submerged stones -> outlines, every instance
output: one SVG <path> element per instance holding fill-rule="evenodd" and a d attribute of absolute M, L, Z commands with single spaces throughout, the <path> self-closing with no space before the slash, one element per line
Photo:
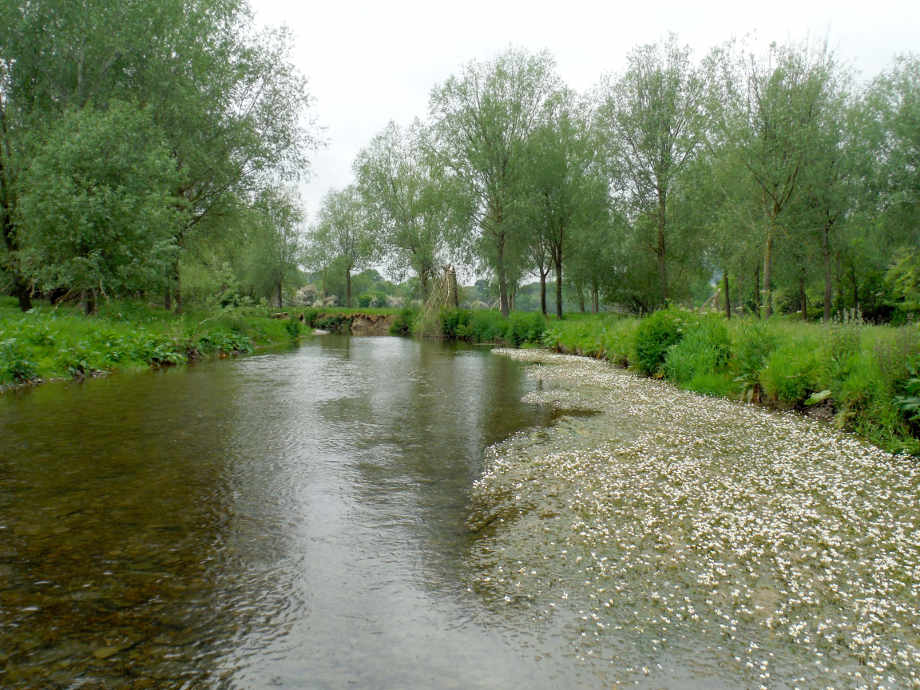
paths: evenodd
<path fill-rule="evenodd" d="M 488 449 L 485 473 L 475 485 L 471 526 L 494 515 L 472 548 L 473 586 L 496 608 L 510 608 L 569 638 L 572 654 L 602 668 L 605 682 L 648 681 L 647 675 L 666 684 L 716 679 L 729 685 L 920 686 L 920 466 L 915 459 L 887 454 L 812 419 L 680 391 L 666 383 L 641 378 L 597 361 L 536 351 L 501 351 L 503 355 L 544 365 L 530 368 L 538 388 L 525 399 L 557 408 L 597 411 L 593 416 L 562 417 L 552 428 L 522 432 Z"/>

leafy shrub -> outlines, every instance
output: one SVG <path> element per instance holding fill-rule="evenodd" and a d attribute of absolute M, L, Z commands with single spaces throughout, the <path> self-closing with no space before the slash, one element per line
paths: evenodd
<path fill-rule="evenodd" d="M 546 329 L 546 321 L 541 312 L 515 312 L 510 315 L 508 326 L 504 339 L 515 347 L 519 347 L 526 342 L 539 343 Z"/>
<path fill-rule="evenodd" d="M 665 361 L 668 350 L 682 339 L 691 316 L 691 314 L 672 308 L 656 312 L 641 322 L 636 332 L 635 348 L 636 352 L 635 361 L 638 370 L 642 375 L 650 376 L 658 374 Z"/>
<path fill-rule="evenodd" d="M 817 360 L 815 349 L 810 342 L 802 340 L 794 340 L 782 344 L 767 357 L 765 366 L 761 372 L 759 380 L 764 391 L 771 401 L 781 406 L 801 406 L 811 394 L 817 390 L 815 375 Z"/>
<path fill-rule="evenodd" d="M 698 375 L 716 373 L 725 368 L 728 363 L 731 349 L 728 332 L 721 317 L 711 315 L 699 320 L 695 325 L 691 326 L 683 337 L 666 352 L 663 368 L 666 377 L 684 386 Z"/>
<path fill-rule="evenodd" d="M 27 354 L 14 338 L 0 341 L 0 382 L 23 383 L 35 380 L 37 376 L 37 366 L 27 358 Z"/>
<path fill-rule="evenodd" d="M 760 389 L 760 374 L 766 363 L 767 359 L 777 346 L 777 336 L 771 332 L 765 322 L 759 321 L 745 323 L 738 332 L 737 340 L 734 345 L 734 356 L 732 364 L 736 374 L 735 382 L 740 385 L 740 391 L 747 400 L 759 399 Z"/>
<path fill-rule="evenodd" d="M 300 333 L 300 322 L 295 318 L 291 318 L 285 321 L 285 329 L 292 340 L 298 340 Z"/>
<path fill-rule="evenodd" d="M 417 312 L 407 306 L 399 312 L 396 317 L 390 328 L 390 335 L 406 336 L 411 334 L 413 326 L 417 316 Z"/>

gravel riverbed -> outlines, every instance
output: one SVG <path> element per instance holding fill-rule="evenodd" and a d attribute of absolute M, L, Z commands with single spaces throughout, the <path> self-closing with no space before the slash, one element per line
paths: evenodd
<path fill-rule="evenodd" d="M 599 685 L 770 687 L 920 687 L 920 463 L 917 458 L 893 456 L 809 418 L 684 392 L 667 383 L 646 379 L 599 361 L 532 350 L 498 350 L 498 354 L 526 361 L 537 388 L 525 400 L 554 407 L 560 415 L 553 427 L 523 431 L 488 449 L 484 474 L 475 485 L 469 527 L 481 534 L 470 555 L 471 587 L 493 608 L 502 609 L 565 643 Z"/>

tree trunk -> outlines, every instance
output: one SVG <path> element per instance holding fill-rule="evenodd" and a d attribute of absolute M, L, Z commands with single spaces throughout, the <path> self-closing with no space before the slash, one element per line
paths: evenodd
<path fill-rule="evenodd" d="M 854 262 L 851 259 L 850 264 L 850 273 L 852 284 L 852 292 L 854 313 L 858 311 L 859 307 L 858 290 L 858 285 Z"/>
<path fill-rule="evenodd" d="M 773 249 L 774 236 L 773 233 L 773 225 L 771 221 L 767 231 L 763 260 L 764 264 L 763 273 L 763 289 L 764 299 L 763 310 L 767 318 L 773 315 L 772 291 L 772 271 Z"/>
<path fill-rule="evenodd" d="M 351 273 L 351 269 L 346 269 L 345 275 L 346 279 L 346 307 L 351 309 L 352 303 Z"/>
<path fill-rule="evenodd" d="M 832 280 L 831 255 L 829 244 L 829 236 L 830 226 L 826 224 L 824 230 L 822 241 L 822 246 L 825 272 L 824 279 L 824 301 L 823 318 L 824 322 L 829 322 L 831 318 Z"/>
<path fill-rule="evenodd" d="M 511 307 L 509 296 L 508 286 L 505 275 L 503 248 L 504 242 L 497 244 L 498 253 L 496 263 L 496 270 L 499 290 L 500 306 L 501 313 L 506 317 L 510 314 Z"/>
<path fill-rule="evenodd" d="M 181 279 L 179 267 L 177 259 L 175 270 L 175 313 L 179 314 L 183 313 L 183 302 L 181 286 Z"/>
<path fill-rule="evenodd" d="M 661 305 L 666 304 L 669 297 L 666 262 L 665 229 L 666 191 L 659 189 L 658 196 L 658 212 L 657 245 L 656 251 L 661 295 Z"/>
<path fill-rule="evenodd" d="M 544 271 L 543 269 L 540 269 L 540 287 L 541 309 L 542 314 L 545 316 L 547 315 L 546 291 L 546 279 L 548 271 Z"/>
<path fill-rule="evenodd" d="M 579 306 L 580 313 L 586 313 L 585 297 L 583 288 L 580 285 L 577 289 L 577 293 Z"/>
<path fill-rule="evenodd" d="M 762 318 L 761 307 L 761 282 L 760 267 L 758 263 L 755 269 L 754 292 L 754 300 L 755 312 L 758 318 Z"/>
<path fill-rule="evenodd" d="M 723 274 L 724 303 L 726 319 L 730 320 L 732 311 L 729 287 L 729 280 L 728 273 L 726 270 Z"/>
<path fill-rule="evenodd" d="M 592 300 L 593 310 L 595 314 L 599 313 L 599 287 L 595 285 L 592 288 Z"/>
<path fill-rule="evenodd" d="M 283 307 L 283 284 L 281 279 L 279 279 L 276 286 L 276 296 L 277 306 L 280 311 Z"/>
<path fill-rule="evenodd" d="M 801 312 L 803 321 L 807 321 L 808 317 L 807 308 L 807 296 L 805 288 L 805 276 L 800 273 L 799 282 L 799 295 Z"/>
<path fill-rule="evenodd" d="M 562 282 L 563 278 L 562 271 L 562 259 L 561 253 L 556 257 L 555 266 L 556 288 L 555 292 L 556 298 L 556 312 L 557 318 L 561 319 L 563 318 L 562 291 Z"/>
<path fill-rule="evenodd" d="M 81 306 L 84 313 L 87 316 L 95 314 L 97 309 L 96 302 L 95 291 L 91 289 L 81 291 Z"/>

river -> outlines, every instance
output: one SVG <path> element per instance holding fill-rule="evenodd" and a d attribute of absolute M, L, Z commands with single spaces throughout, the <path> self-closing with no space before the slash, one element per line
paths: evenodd
<path fill-rule="evenodd" d="M 6 687 L 599 688 L 625 684 L 653 687 L 776 687 L 915 683 L 920 651 L 916 598 L 920 572 L 916 467 L 800 419 L 696 396 L 597 363 L 523 352 L 502 356 L 479 349 L 406 339 L 323 336 L 290 350 L 178 369 L 45 387 L 0 396 L 0 685 Z"/>
<path fill-rule="evenodd" d="M 121 375 L 82 384 L 54 384 L 0 398 L 0 685 L 77 687 L 81 685 L 285 687 L 496 687 L 524 682 L 550 688 L 559 671 L 535 660 L 527 639 L 488 612 L 468 587 L 466 557 L 472 538 L 465 526 L 471 486 L 480 473 L 483 448 L 525 426 L 546 424 L 548 416 L 540 407 L 519 402 L 528 389 L 519 364 L 478 350 L 400 338 L 317 337 L 295 350 L 139 375 Z"/>

